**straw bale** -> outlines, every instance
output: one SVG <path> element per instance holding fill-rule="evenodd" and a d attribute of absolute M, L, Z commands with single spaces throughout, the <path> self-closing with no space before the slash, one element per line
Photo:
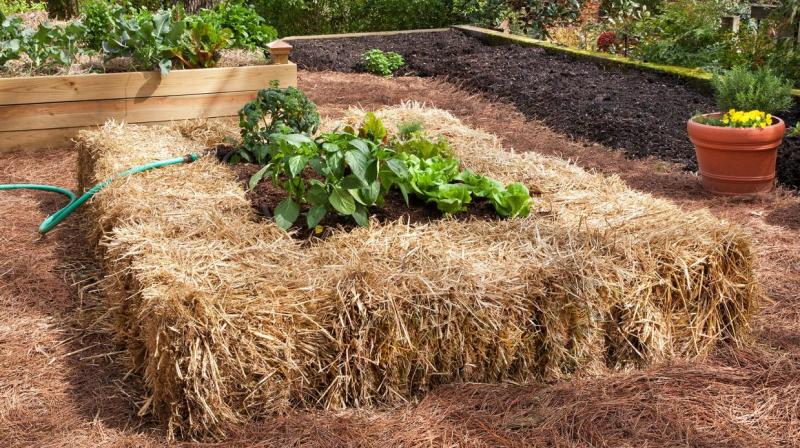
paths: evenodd
<path fill-rule="evenodd" d="M 107 276 L 104 285 L 112 327 L 146 381 L 147 395 L 143 409 L 163 419 L 175 437 L 219 437 L 231 424 L 299 407 L 338 408 L 398 403 L 416 398 L 436 385 L 455 382 L 527 382 L 597 374 L 671 358 L 703 356 L 720 340 L 742 341 L 758 297 L 747 234 L 703 211 L 683 212 L 673 204 L 627 188 L 619 179 L 602 177 L 555 158 L 506 151 L 492 135 L 466 127 L 448 113 L 411 103 L 377 111 L 390 128 L 407 120 L 421 120 L 428 130 L 446 135 L 465 166 L 508 182 L 520 179 L 540 194 L 531 218 L 489 222 L 444 220 L 424 225 L 372 222 L 370 228 L 338 233 L 309 245 L 293 239 L 270 222 L 257 222 L 241 186 L 229 170 L 210 156 L 190 165 L 174 166 L 117 181 L 92 200 L 93 234 Z M 152 128 L 110 124 L 99 130 L 82 133 L 79 140 L 81 183 L 86 186 L 136 164 L 198 150 L 225 132 L 191 124 Z M 344 120 L 357 121 L 364 111 L 352 110 Z"/>

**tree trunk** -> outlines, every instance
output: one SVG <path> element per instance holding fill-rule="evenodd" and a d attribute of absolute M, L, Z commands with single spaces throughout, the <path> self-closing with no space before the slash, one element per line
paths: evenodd
<path fill-rule="evenodd" d="M 47 0 L 47 9 L 50 17 L 57 19 L 68 19 L 77 16 L 79 12 L 78 0 Z"/>

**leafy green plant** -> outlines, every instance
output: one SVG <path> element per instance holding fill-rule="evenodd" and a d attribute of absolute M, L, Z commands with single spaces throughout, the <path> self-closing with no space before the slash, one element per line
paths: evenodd
<path fill-rule="evenodd" d="M 269 146 L 273 135 L 279 132 L 311 135 L 318 129 L 320 118 L 315 104 L 307 98 L 301 90 L 291 87 L 283 89 L 274 84 L 270 89 L 262 89 L 254 100 L 246 104 L 239 112 L 239 120 L 242 142 L 236 153 L 230 160 L 235 163 L 241 160 L 248 162 L 262 164 L 269 162 L 270 156 Z"/>
<path fill-rule="evenodd" d="M 753 110 L 758 110 L 769 113 L 774 113 L 790 109 L 793 105 L 792 84 L 776 74 L 770 69 L 766 67 L 762 67 L 752 70 L 746 67 L 739 66 L 721 73 L 716 73 L 712 79 L 712 83 L 715 93 L 718 109 L 725 111 L 732 109 L 748 111 Z"/>
<path fill-rule="evenodd" d="M 130 57 L 137 68 L 142 69 L 149 69 L 157 66 L 163 75 L 167 75 L 172 68 L 175 48 L 180 47 L 186 25 L 185 21 L 177 18 L 178 10 L 168 9 L 151 13 L 145 9 L 132 16 L 124 17 L 117 21 L 116 35 L 109 41 L 104 41 L 102 45 L 106 61 L 118 57 Z"/>
<path fill-rule="evenodd" d="M 415 155 L 423 159 L 428 159 L 437 156 L 441 156 L 445 158 L 453 158 L 453 153 L 448 142 L 444 137 L 440 136 L 435 140 L 429 137 L 418 122 L 402 123 L 399 127 L 397 136 L 392 140 L 391 145 L 394 150 L 399 153 L 407 153 Z"/>
<path fill-rule="evenodd" d="M 631 49 L 638 41 L 638 36 L 640 29 L 640 23 L 647 21 L 650 17 L 650 12 L 646 6 L 635 0 L 613 0 L 609 10 L 608 23 L 616 38 L 614 45 L 614 49 L 621 47 L 623 55 L 628 55 Z"/>
<path fill-rule="evenodd" d="M 477 174 L 470 170 L 464 170 L 454 179 L 462 182 L 470 188 L 472 193 L 477 197 L 485 198 L 491 201 L 497 212 L 500 216 L 507 217 L 524 217 L 529 215 L 531 199 L 528 188 L 520 183 L 512 183 L 505 187 L 499 182 L 488 177 Z"/>
<path fill-rule="evenodd" d="M 46 11 L 46 5 L 44 2 L 40 2 L 27 0 L 0 0 L 0 15 L 5 16 L 13 14 L 37 11 Z M 1 22 L 4 19 L 0 19 Z"/>
<path fill-rule="evenodd" d="M 512 32 L 523 34 L 540 39 L 549 37 L 548 28 L 557 24 L 575 21 L 580 16 L 581 0 L 508 0 L 509 10 L 508 18 Z"/>
<path fill-rule="evenodd" d="M 251 189 L 266 176 L 289 195 L 274 210 L 276 224 L 285 229 L 290 228 L 300 216 L 303 205 L 310 207 L 305 214 L 307 227 L 314 228 L 330 212 L 350 217 L 360 226 L 368 226 L 368 207 L 382 204 L 384 194 L 396 182 L 397 176 L 405 173 L 402 166 L 391 160 L 393 152 L 381 145 L 379 140 L 359 137 L 370 133 L 363 128 L 357 133 L 350 128 L 323 134 L 315 141 L 306 135 L 278 133 L 272 135 L 267 146 L 269 162 L 250 179 Z M 303 175 L 309 167 L 317 177 Z M 372 120 L 374 127 L 375 117 L 367 117 Z"/>
<path fill-rule="evenodd" d="M 90 0 L 82 5 L 82 21 L 86 27 L 86 33 L 84 41 L 85 46 L 90 49 L 96 51 L 101 51 L 103 47 L 103 42 L 110 40 L 115 35 L 119 18 L 123 17 L 125 13 L 125 7 L 111 0 Z"/>
<path fill-rule="evenodd" d="M 381 49 L 372 49 L 365 52 L 362 56 L 362 61 L 367 72 L 386 77 L 390 77 L 399 69 L 405 65 L 405 61 L 400 54 L 393 52 L 388 52 L 384 53 Z"/>
<path fill-rule="evenodd" d="M 274 210 L 276 224 L 285 229 L 291 228 L 303 214 L 308 228 L 314 228 L 330 213 L 349 217 L 361 226 L 368 226 L 368 208 L 383 205 L 385 194 L 392 188 L 399 189 L 408 205 L 411 193 L 428 203 L 433 203 L 445 214 L 464 212 L 475 197 L 485 198 L 493 203 L 499 215 L 507 217 L 526 216 L 530 208 L 530 197 L 526 188 L 519 183 L 504 187 L 498 182 L 466 170 L 460 172 L 459 161 L 453 158 L 446 141 L 440 136 L 438 140 L 428 139 L 420 123 L 402 123 L 398 135 L 390 137 L 383 123 L 372 113 L 367 113 L 362 124 L 357 130 L 350 127 L 322 134 L 314 140 L 311 136 L 320 122 L 315 106 L 298 90 L 273 88 L 260 91 L 257 99 L 245 106 L 240 113 L 243 142 L 237 154 L 238 160 L 260 163 L 264 166 L 252 176 L 249 183 L 251 189 L 266 178 L 286 192 L 287 196 Z"/>
<path fill-rule="evenodd" d="M 723 4 L 715 0 L 675 0 L 663 4 L 661 14 L 649 15 L 635 22 L 634 33 L 642 37 L 636 48 L 636 56 L 645 61 L 691 67 L 707 66 L 718 60 L 725 44 L 724 35 L 721 31 L 719 17 L 724 14 Z"/>
<path fill-rule="evenodd" d="M 18 59 L 22 51 L 23 29 L 22 20 L 18 17 L 11 17 L 7 18 L 2 14 L 0 14 L 0 66 L 5 65 L 6 62 Z"/>
<path fill-rule="evenodd" d="M 224 1 L 218 4 L 212 9 L 201 10 L 199 14 L 189 19 L 204 22 L 217 29 L 231 29 L 230 46 L 233 48 L 241 48 L 249 50 L 263 49 L 269 43 L 277 39 L 278 35 L 274 28 L 266 24 L 265 20 L 251 7 L 245 4 L 240 0 Z"/>
<path fill-rule="evenodd" d="M 78 21 L 73 21 L 64 26 L 52 26 L 46 23 L 41 24 L 38 29 L 25 40 L 24 49 L 31 61 L 33 68 L 38 69 L 54 66 L 69 66 L 74 62 L 79 52 L 78 44 L 83 38 L 85 27 Z"/>
<path fill-rule="evenodd" d="M 200 22 L 189 23 L 188 27 L 181 37 L 178 45 L 169 51 L 175 67 L 192 69 L 197 68 L 209 68 L 215 66 L 220 57 L 219 51 L 229 46 L 233 33 L 227 28 L 220 29 L 210 23 Z"/>

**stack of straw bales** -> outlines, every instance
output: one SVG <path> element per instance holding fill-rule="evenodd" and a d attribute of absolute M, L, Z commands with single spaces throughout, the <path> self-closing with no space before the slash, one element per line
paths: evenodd
<path fill-rule="evenodd" d="M 197 162 L 144 173 L 113 184 L 92 201 L 93 234 L 107 275 L 104 284 L 112 327 L 146 381 L 145 409 L 164 419 L 175 437 L 219 437 L 229 425 L 299 406 L 333 408 L 401 402 L 416 397 L 438 384 L 453 382 L 534 381 L 643 365 L 657 360 L 704 355 L 720 340 L 741 341 L 758 296 L 748 238 L 737 228 L 716 219 L 705 211 L 683 212 L 672 204 L 629 189 L 619 179 L 597 176 L 559 159 L 505 151 L 494 136 L 466 127 L 446 112 L 410 104 L 378 111 L 389 127 L 408 120 L 421 120 L 427 130 L 446 135 L 465 166 L 506 181 L 522 181 L 541 194 L 531 218 L 492 222 L 444 220 L 426 225 L 373 222 L 370 228 L 341 233 L 305 246 L 269 222 L 257 222 L 242 187 L 230 170 L 209 156 Z M 81 182 L 87 186 L 138 163 L 182 155 L 215 140 L 213 131 L 192 125 L 152 128 L 109 124 L 101 130 L 84 132 L 79 140 Z M 345 119 L 354 123 L 364 114 L 356 109 Z"/>

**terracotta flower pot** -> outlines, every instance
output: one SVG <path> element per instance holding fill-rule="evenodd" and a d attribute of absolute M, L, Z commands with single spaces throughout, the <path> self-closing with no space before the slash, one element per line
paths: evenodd
<path fill-rule="evenodd" d="M 703 187 L 712 193 L 731 195 L 769 192 L 774 188 L 777 148 L 782 142 L 785 131 L 785 125 L 782 119 L 773 116 L 773 124 L 765 128 L 734 128 L 702 124 L 690 119 L 688 123 L 688 135 L 695 147 Z M 702 115 L 709 118 L 719 118 L 721 113 Z"/>

